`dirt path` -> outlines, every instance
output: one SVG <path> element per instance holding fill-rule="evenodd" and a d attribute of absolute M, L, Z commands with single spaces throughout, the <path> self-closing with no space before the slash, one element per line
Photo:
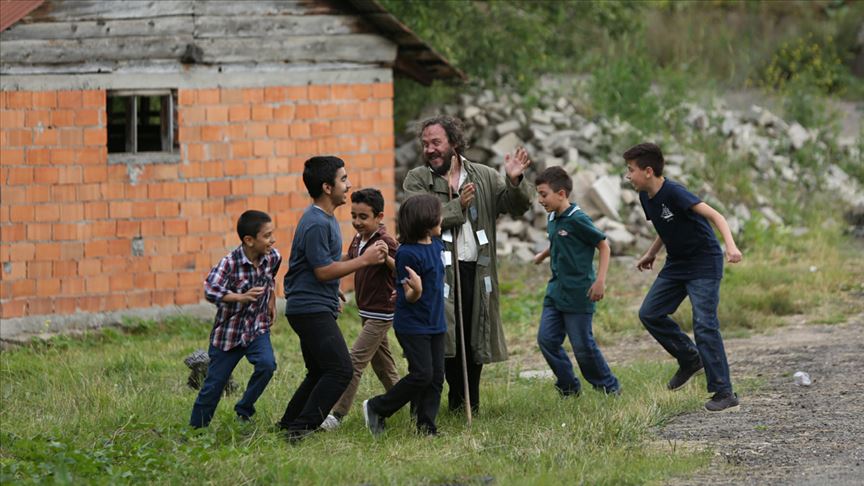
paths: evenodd
<path fill-rule="evenodd" d="M 707 448 L 716 452 L 711 467 L 693 476 L 673 479 L 669 484 L 701 484 L 864 485 L 864 313 L 840 325 L 809 325 L 800 322 L 768 334 L 745 339 L 728 339 L 726 344 L 734 379 L 757 378 L 763 385 L 756 391 L 742 396 L 740 411 L 720 414 L 697 412 L 679 416 L 657 433 L 662 439 L 680 447 Z M 797 370 L 807 371 L 814 381 L 811 387 L 796 386 L 792 374 Z"/>

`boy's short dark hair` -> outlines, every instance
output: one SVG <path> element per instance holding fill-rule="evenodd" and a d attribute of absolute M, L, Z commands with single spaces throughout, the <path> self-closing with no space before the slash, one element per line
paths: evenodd
<path fill-rule="evenodd" d="M 372 210 L 374 215 L 376 216 L 384 212 L 384 199 L 382 194 L 378 189 L 372 188 L 365 188 L 351 193 L 351 202 L 354 203 L 367 204 Z"/>
<path fill-rule="evenodd" d="M 539 186 L 541 184 L 547 184 L 553 191 L 557 192 L 563 189 L 568 197 L 569 196 L 573 188 L 572 180 L 568 173 L 560 165 L 547 168 L 538 175 L 535 180 L 535 186 Z"/>
<path fill-rule="evenodd" d="M 429 194 L 419 194 L 407 198 L 400 206 L 397 218 L 397 225 L 400 243 L 414 243 L 426 237 L 429 231 L 440 223 L 441 217 L 441 203 L 436 196 Z"/>
<path fill-rule="evenodd" d="M 444 130 L 451 148 L 460 154 L 464 151 L 467 146 L 462 122 L 457 118 L 446 115 L 439 115 L 422 121 L 418 133 L 418 137 L 422 144 L 422 135 L 426 128 L 435 125 L 441 126 Z"/>
<path fill-rule="evenodd" d="M 641 169 L 652 168 L 655 176 L 662 176 L 664 165 L 664 158 L 661 150 L 658 145 L 651 143 L 640 143 L 625 151 L 623 155 L 624 160 L 628 162 L 632 160 L 636 162 L 637 166 Z"/>
<path fill-rule="evenodd" d="M 326 183 L 331 185 L 335 185 L 335 178 L 339 168 L 345 167 L 344 160 L 334 156 L 316 156 L 305 161 L 303 175 L 303 180 L 308 192 L 313 199 L 317 199 L 323 192 L 322 184 Z"/>
<path fill-rule="evenodd" d="M 248 210 L 242 213 L 237 222 L 237 231 L 241 242 L 245 236 L 257 237 L 263 225 L 273 221 L 267 213 L 256 210 Z"/>

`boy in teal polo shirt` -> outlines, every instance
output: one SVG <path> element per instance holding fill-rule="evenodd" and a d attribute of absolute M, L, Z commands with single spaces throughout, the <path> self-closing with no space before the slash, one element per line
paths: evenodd
<path fill-rule="evenodd" d="M 535 180 L 539 203 L 549 212 L 547 231 L 551 247 L 535 256 L 534 261 L 537 265 L 551 255 L 552 276 L 548 284 L 537 339 L 542 353 L 557 379 L 556 388 L 563 397 L 579 395 L 582 386 L 574 373 L 572 364 L 562 346 L 566 334 L 570 340 L 576 360 L 585 379 L 596 389 L 609 394 L 619 395 L 621 387 L 594 340 L 592 329 L 592 320 L 596 302 L 604 298 L 605 282 L 611 251 L 604 234 L 594 226 L 592 220 L 575 204 L 570 204 L 569 197 L 573 181 L 561 167 L 550 167 L 543 171 Z M 600 258 L 596 280 L 593 265 L 595 247 L 599 250 Z"/>

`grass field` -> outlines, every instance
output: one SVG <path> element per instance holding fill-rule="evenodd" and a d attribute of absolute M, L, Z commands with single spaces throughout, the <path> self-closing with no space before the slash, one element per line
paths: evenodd
<path fill-rule="evenodd" d="M 340 430 L 317 434 L 297 445 L 290 445 L 271 429 L 304 373 L 298 342 L 283 316 L 272 330 L 279 369 L 258 404 L 258 412 L 252 425 L 236 423 L 231 408 L 240 395 L 224 398 L 210 429 L 193 431 L 186 424 L 196 392 L 187 388 L 183 358 L 196 348 L 205 348 L 210 323 L 179 316 L 162 322 L 129 321 L 123 328 L 110 328 L 81 337 L 60 337 L 0 352 L 0 483 L 114 484 L 119 483 L 314 484 L 644 484 L 687 473 L 707 464 L 711 456 L 656 441 L 651 431 L 679 413 L 698 410 L 706 398 L 703 377 L 678 392 L 667 392 L 663 385 L 675 368 L 672 361 L 611 363 L 624 386 L 624 395 L 616 398 L 589 391 L 576 399 L 560 399 L 549 381 L 518 379 L 519 370 L 545 368 L 534 340 L 547 269 L 508 263 L 502 265 L 502 307 L 512 359 L 484 368 L 481 411 L 469 430 L 462 417 L 442 411 L 438 422 L 443 435 L 433 439 L 415 436 L 404 409 L 389 420 L 386 435 L 375 441 L 364 427 L 358 403 L 382 389 L 373 376 L 364 375 L 354 408 Z M 806 314 L 811 322 L 840 322 L 849 314 L 863 310 L 864 268 L 861 245 L 829 231 L 786 241 L 783 237 L 748 243 L 743 264 L 728 268 L 721 295 L 721 320 L 727 335 L 757 332 L 783 323 L 783 315 Z M 607 298 L 599 307 L 594 328 L 602 347 L 613 345 L 623 337 L 643 333 L 635 312 L 652 277 L 616 263 L 610 272 Z M 339 322 L 350 344 L 359 328 L 356 310 L 349 306 Z M 245 361 L 235 370 L 235 379 L 243 385 L 252 369 Z M 758 382 L 738 380 L 737 389 L 745 396 L 759 386 Z M 680 318 L 689 319 L 686 305 L 679 312 Z"/>

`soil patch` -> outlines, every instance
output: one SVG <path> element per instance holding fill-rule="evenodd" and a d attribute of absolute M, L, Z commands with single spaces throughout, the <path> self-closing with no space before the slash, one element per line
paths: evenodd
<path fill-rule="evenodd" d="M 728 339 L 726 345 L 734 381 L 740 382 L 746 378 L 754 378 L 761 384 L 756 391 L 741 396 L 740 411 L 712 415 L 703 411 L 681 415 L 657 432 L 660 438 L 682 447 L 692 447 L 715 451 L 712 466 L 690 477 L 673 479 L 669 484 L 770 484 L 785 485 L 860 484 L 864 483 L 864 365 L 864 313 L 842 325 L 809 325 L 801 321 L 770 333 L 745 339 Z M 796 386 L 793 374 L 798 370 L 808 372 L 813 382 L 811 386 Z"/>

